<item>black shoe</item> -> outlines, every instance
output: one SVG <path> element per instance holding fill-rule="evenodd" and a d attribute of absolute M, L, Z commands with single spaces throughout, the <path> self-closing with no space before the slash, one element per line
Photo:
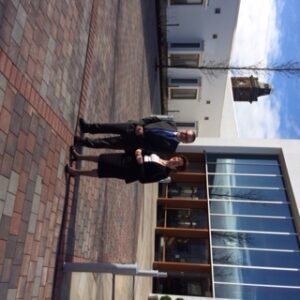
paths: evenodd
<path fill-rule="evenodd" d="M 74 136 L 74 144 L 75 148 L 77 146 L 82 146 L 82 138 L 78 136 Z"/>
<path fill-rule="evenodd" d="M 74 146 L 70 146 L 69 151 L 69 158 L 70 164 L 71 164 L 76 161 L 77 161 L 77 158 L 75 152 L 75 148 Z"/>
<path fill-rule="evenodd" d="M 85 133 L 87 129 L 87 124 L 83 118 L 79 118 L 79 125 L 80 131 L 81 133 Z"/>
<path fill-rule="evenodd" d="M 67 164 L 66 164 L 64 169 L 66 174 L 70 176 L 72 176 L 70 173 L 69 165 Z"/>

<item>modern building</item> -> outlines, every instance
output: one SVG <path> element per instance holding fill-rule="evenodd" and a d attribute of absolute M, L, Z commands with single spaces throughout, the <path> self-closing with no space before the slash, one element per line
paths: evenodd
<path fill-rule="evenodd" d="M 300 140 L 244 140 L 240 139 L 200 138 L 196 144 L 182 146 L 180 150 L 190 158 L 189 168 L 183 173 L 176 174 L 170 184 L 161 184 L 159 197 L 157 203 L 157 225 L 155 233 L 155 260 L 152 268 L 168 272 L 168 278 L 156 278 L 153 283 L 153 293 L 175 295 L 173 300 L 184 296 L 184 300 L 193 299 L 221 299 L 290 299 L 300 299 L 300 253 L 299 240 L 300 220 L 299 216 L 300 206 L 300 162 L 298 158 L 300 149 Z"/>
<path fill-rule="evenodd" d="M 168 0 L 167 15 L 168 67 L 167 76 L 168 114 L 173 116 L 181 127 L 196 130 L 199 137 L 232 137 L 237 136 L 234 120 L 234 114 L 232 102 L 232 88 L 228 70 L 210 70 L 206 68 L 212 67 L 229 66 L 233 39 L 239 10 L 240 0 L 213 0 L 205 1 L 201 0 L 185 1 Z"/>
<path fill-rule="evenodd" d="M 160 183 L 157 204 L 157 223 L 155 231 L 155 253 L 153 268 L 168 273 L 168 278 L 157 278 L 153 280 L 153 293 L 157 295 L 170 295 L 174 299 L 192 300 L 197 299 L 232 299 L 253 300 L 300 299 L 300 246 L 299 242 L 300 222 L 300 161 L 298 157 L 300 152 L 300 140 L 244 140 L 238 138 L 233 105 L 234 101 L 256 101 L 257 97 L 269 94 L 272 88 L 254 77 L 230 77 L 228 71 L 220 72 L 201 71 L 198 67 L 210 65 L 228 65 L 230 59 L 231 49 L 240 4 L 240 0 L 169 0 L 167 9 L 168 23 L 168 104 L 168 114 L 173 116 L 179 126 L 197 129 L 198 137 L 193 145 L 183 145 L 178 149 L 189 158 L 190 163 L 186 171 L 173 175 L 171 183 Z"/>

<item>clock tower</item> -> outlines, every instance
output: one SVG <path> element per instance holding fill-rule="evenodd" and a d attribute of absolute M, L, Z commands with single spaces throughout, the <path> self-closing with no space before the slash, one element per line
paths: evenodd
<path fill-rule="evenodd" d="M 249 76 L 251 77 L 233 77 L 231 78 L 232 82 L 232 87 L 233 91 L 234 101 L 240 101 L 253 103 L 251 102 L 256 101 L 259 96 L 269 95 L 271 91 L 271 86 L 268 84 L 259 82 L 257 77 Z"/>

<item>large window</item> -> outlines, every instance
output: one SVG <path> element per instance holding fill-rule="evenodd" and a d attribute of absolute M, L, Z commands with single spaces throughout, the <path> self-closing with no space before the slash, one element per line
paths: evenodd
<path fill-rule="evenodd" d="M 200 56 L 199 54 L 179 53 L 178 54 L 172 53 L 174 54 L 170 54 L 170 62 L 171 66 L 176 67 L 195 67 L 199 66 Z"/>
<path fill-rule="evenodd" d="M 201 82 L 200 78 L 170 78 L 169 81 L 168 91 L 169 93 L 169 99 L 172 100 L 192 100 L 199 99 L 200 97 L 200 92 Z"/>
<path fill-rule="evenodd" d="M 197 99 L 197 92 L 198 92 L 197 88 L 173 88 L 171 89 L 170 90 L 170 98 L 173 100 L 192 100 Z"/>
<path fill-rule="evenodd" d="M 279 161 L 277 156 L 247 155 L 222 155 L 216 154 L 207 156 L 208 183 L 209 195 L 211 235 L 213 262 L 215 296 L 219 298 L 259 300 L 266 299 L 300 299 L 300 252 L 298 236 L 294 224 Z"/>

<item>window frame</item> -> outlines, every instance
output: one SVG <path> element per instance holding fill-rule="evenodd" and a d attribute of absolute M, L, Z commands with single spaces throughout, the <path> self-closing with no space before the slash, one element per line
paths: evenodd
<path fill-rule="evenodd" d="M 182 78 L 170 77 L 168 81 L 168 96 L 169 100 L 199 100 L 201 97 L 200 93 L 201 91 L 201 78 Z M 174 93 L 181 91 L 183 92 L 185 90 L 190 90 L 194 91 L 195 95 L 194 97 L 174 97 Z M 190 80 L 190 82 L 187 81 Z"/>

